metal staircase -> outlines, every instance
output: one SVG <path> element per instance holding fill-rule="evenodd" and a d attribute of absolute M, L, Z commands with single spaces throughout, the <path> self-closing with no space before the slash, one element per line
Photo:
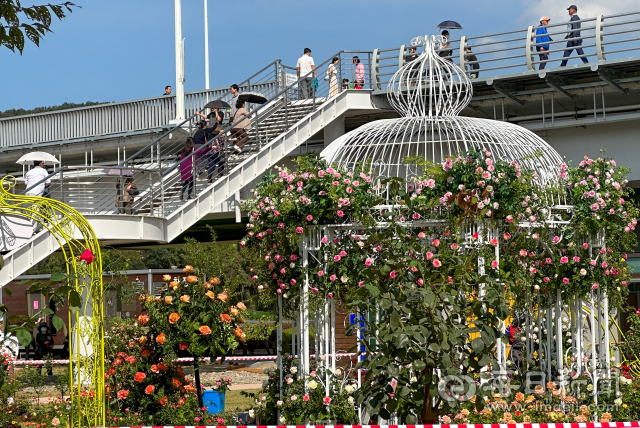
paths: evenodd
<path fill-rule="evenodd" d="M 370 111 L 375 110 L 371 100 L 371 90 L 348 90 L 328 98 L 329 82 L 319 85 L 316 100 L 290 100 L 264 118 L 255 113 L 251 120 L 264 119 L 256 128 L 252 137 L 252 145 L 232 169 L 227 167 L 224 176 L 208 184 L 205 176 L 199 175 L 195 182 L 195 199 L 180 202 L 180 162 L 168 167 L 169 157 L 162 155 L 159 162 L 160 168 L 141 168 L 135 169 L 137 183 L 140 190 L 139 201 L 132 204 L 136 215 L 114 215 L 115 205 L 116 185 L 123 177 L 115 176 L 88 177 L 77 174 L 69 180 L 65 176 L 84 167 L 64 168 L 52 174 L 52 195 L 76 208 L 88 218 L 98 238 L 106 244 L 138 242 L 170 242 L 180 235 L 222 203 L 226 201 L 246 186 L 251 184 L 274 165 L 334 120 L 339 118 L 349 110 Z M 59 245 L 50 233 L 45 230 L 29 239 L 20 247 L 5 255 L 5 268 L 0 271 L 0 286 L 4 285 L 58 249 Z M 147 160 L 146 166 L 159 161 L 157 157 L 150 156 Z M 285 92 L 297 92 L 297 88 L 291 85 Z M 88 195 L 93 203 L 86 203 Z M 279 132 L 275 138 L 269 137 Z"/>

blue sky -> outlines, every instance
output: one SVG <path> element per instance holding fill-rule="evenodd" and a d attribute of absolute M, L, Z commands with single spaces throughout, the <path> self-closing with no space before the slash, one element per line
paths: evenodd
<path fill-rule="evenodd" d="M 294 66 L 304 47 L 311 47 L 315 60 L 321 62 L 339 50 L 368 50 L 394 47 L 408 43 L 415 35 L 434 34 L 436 25 L 443 20 L 452 19 L 461 23 L 465 30 L 454 35 L 475 36 L 536 25 L 540 15 L 545 14 L 557 22 L 566 20 L 567 1 L 549 0 L 460 0 L 448 2 L 428 0 L 354 0 L 346 1 L 268 0 L 218 1 L 209 0 L 210 87 L 224 86 L 243 80 L 278 57 L 286 64 Z M 175 83 L 174 36 L 174 0 L 73 0 L 83 6 L 62 22 L 53 21 L 53 34 L 46 35 L 39 49 L 29 42 L 22 56 L 0 48 L 0 110 L 56 105 L 64 102 L 119 101 L 162 95 L 164 85 Z M 203 0 L 183 0 L 182 14 L 186 64 L 186 91 L 204 89 L 204 53 Z M 640 9 L 637 0 L 610 0 L 603 5 L 597 0 L 576 1 L 583 17 Z"/>

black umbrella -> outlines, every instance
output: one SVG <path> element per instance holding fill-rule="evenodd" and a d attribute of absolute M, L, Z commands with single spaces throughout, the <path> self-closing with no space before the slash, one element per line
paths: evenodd
<path fill-rule="evenodd" d="M 210 102 L 206 104 L 204 108 L 215 109 L 223 109 L 230 108 L 230 106 L 228 103 L 221 100 L 216 100 Z"/>
<path fill-rule="evenodd" d="M 255 92 L 244 92 L 239 95 L 238 99 L 246 102 L 259 104 L 263 104 L 267 102 L 267 99 L 263 94 Z"/>
<path fill-rule="evenodd" d="M 451 20 L 446 20 L 448 21 L 444 21 L 437 26 L 437 28 L 443 29 L 462 30 L 462 28 L 460 24 L 456 22 Z"/>

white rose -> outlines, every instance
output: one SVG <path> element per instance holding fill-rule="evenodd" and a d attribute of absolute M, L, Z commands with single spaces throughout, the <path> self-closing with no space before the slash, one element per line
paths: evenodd
<path fill-rule="evenodd" d="M 413 382 L 417 382 L 417 379 L 414 375 L 412 378 L 411 376 L 410 382 L 415 383 Z"/>
<path fill-rule="evenodd" d="M 283 416 L 281 416 L 279 420 L 282 425 L 283 423 L 283 426 L 286 422 L 286 418 Z"/>
<path fill-rule="evenodd" d="M 335 372 L 336 377 L 337 376 L 341 376 L 342 374 L 342 370 L 339 368 L 337 368 Z"/>
<path fill-rule="evenodd" d="M 616 404 L 618 406 L 622 405 L 622 400 L 623 399 L 619 398 L 614 400 L 614 404 Z"/>
<path fill-rule="evenodd" d="M 353 391 L 353 387 L 350 385 L 345 386 L 345 392 L 348 392 L 346 393 L 351 394 Z"/>
<path fill-rule="evenodd" d="M 283 401 L 282 400 L 278 400 L 276 404 L 277 404 L 278 407 L 281 407 L 283 405 Z"/>
<path fill-rule="evenodd" d="M 290 371 L 292 374 L 296 374 L 297 372 L 297 367 L 293 366 L 295 367 L 291 367 Z"/>
<path fill-rule="evenodd" d="M 591 390 L 592 392 L 594 388 L 592 384 L 588 384 L 590 385 L 587 385 L 587 390 L 591 392 Z"/>
<path fill-rule="evenodd" d="M 296 395 L 292 395 L 291 397 L 291 401 L 295 401 L 297 400 L 297 396 Z"/>
<path fill-rule="evenodd" d="M 248 413 L 250 418 L 254 418 L 255 414 L 254 410 L 252 409 L 250 409 Z"/>
<path fill-rule="evenodd" d="M 312 380 L 308 383 L 308 387 L 312 390 L 315 390 L 317 386 L 317 382 L 313 380 Z"/>
<path fill-rule="evenodd" d="M 354 399 L 354 398 L 350 396 L 349 398 L 348 396 L 348 400 L 349 404 L 354 405 L 355 400 Z"/>

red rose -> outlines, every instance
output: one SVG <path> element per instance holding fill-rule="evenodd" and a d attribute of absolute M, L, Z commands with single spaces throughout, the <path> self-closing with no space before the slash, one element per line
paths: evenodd
<path fill-rule="evenodd" d="M 180 350 L 184 350 L 188 349 L 189 345 L 189 343 L 181 342 L 180 341 L 179 348 Z"/>
<path fill-rule="evenodd" d="M 146 350 L 142 350 L 141 353 L 142 357 L 148 358 L 151 354 L 151 350 L 150 350 L 144 349 Z"/>
<path fill-rule="evenodd" d="M 94 261 L 95 257 L 92 252 L 91 249 L 86 249 L 82 254 L 79 259 L 80 261 L 84 261 L 88 264 L 90 264 Z"/>
<path fill-rule="evenodd" d="M 111 367 L 109 370 L 110 375 L 115 375 L 116 371 L 115 372 L 115 368 Z"/>
<path fill-rule="evenodd" d="M 168 402 L 168 400 L 166 396 L 163 397 L 158 400 L 159 402 L 162 406 L 166 406 L 166 405 Z"/>
<path fill-rule="evenodd" d="M 155 365 L 155 364 L 151 366 L 151 371 L 155 373 L 159 373 L 159 369 L 158 365 Z"/>
<path fill-rule="evenodd" d="M 146 377 L 145 373 L 139 372 L 135 374 L 134 379 L 134 380 L 138 382 L 142 382 Z"/>
<path fill-rule="evenodd" d="M 148 385 L 145 389 L 145 393 L 148 395 L 152 394 L 154 392 L 155 388 L 153 385 Z"/>
<path fill-rule="evenodd" d="M 117 398 L 120 399 L 125 399 L 127 398 L 129 394 L 129 390 L 121 390 L 117 392 Z"/>
<path fill-rule="evenodd" d="M 135 356 L 130 356 L 125 359 L 128 363 L 133 364 L 135 364 L 136 360 Z"/>

